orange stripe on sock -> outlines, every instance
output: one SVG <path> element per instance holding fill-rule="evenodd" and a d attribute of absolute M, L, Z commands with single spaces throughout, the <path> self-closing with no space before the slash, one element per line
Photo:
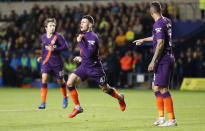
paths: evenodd
<path fill-rule="evenodd" d="M 48 88 L 41 88 L 41 100 L 42 102 L 46 102 L 46 99 Z"/>
<path fill-rule="evenodd" d="M 74 89 L 70 91 L 70 95 L 73 101 L 76 106 L 80 104 L 78 97 L 78 93 L 76 89 Z"/>
<path fill-rule="evenodd" d="M 62 91 L 63 98 L 66 98 L 67 96 L 67 88 L 60 87 L 61 93 Z"/>
<path fill-rule="evenodd" d="M 169 118 L 169 120 L 174 120 L 175 118 L 174 114 L 173 103 L 171 95 L 170 97 L 165 98 L 163 99 L 165 107 L 166 107 L 166 110 L 168 114 Z"/>
<path fill-rule="evenodd" d="M 113 97 L 119 99 L 122 97 L 120 95 L 115 88 L 113 88 L 113 93 L 110 95 Z"/>
<path fill-rule="evenodd" d="M 162 96 L 158 96 L 157 98 L 156 96 L 156 104 L 158 109 L 158 113 L 159 117 L 164 117 L 164 104 Z"/>

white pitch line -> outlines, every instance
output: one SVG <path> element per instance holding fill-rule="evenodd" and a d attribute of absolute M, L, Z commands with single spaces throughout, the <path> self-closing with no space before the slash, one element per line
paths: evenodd
<path fill-rule="evenodd" d="M 38 111 L 38 109 L 33 109 L 31 110 L 0 110 L 0 112 L 19 112 L 32 111 Z"/>

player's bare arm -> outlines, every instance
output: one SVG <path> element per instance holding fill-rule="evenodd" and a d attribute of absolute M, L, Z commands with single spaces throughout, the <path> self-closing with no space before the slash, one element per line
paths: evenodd
<path fill-rule="evenodd" d="M 76 56 L 73 60 L 74 62 L 81 63 L 82 61 L 82 57 L 78 56 Z"/>
<path fill-rule="evenodd" d="M 140 39 L 133 41 L 134 44 L 135 42 L 137 46 L 138 46 L 145 42 L 153 41 L 153 36 L 149 37 L 141 39 Z"/>
<path fill-rule="evenodd" d="M 38 61 L 39 63 L 42 61 L 42 57 L 38 57 L 37 59 L 37 63 Z"/>
<path fill-rule="evenodd" d="M 153 57 L 151 62 L 150 63 L 148 67 L 148 71 L 152 71 L 154 67 L 154 65 L 157 59 L 161 54 L 164 48 L 164 39 L 158 39 L 157 41 L 157 45 L 156 50 Z"/>

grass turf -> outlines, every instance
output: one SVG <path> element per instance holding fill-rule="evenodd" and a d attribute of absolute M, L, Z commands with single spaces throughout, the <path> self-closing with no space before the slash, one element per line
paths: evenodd
<path fill-rule="evenodd" d="M 99 89 L 78 89 L 81 104 L 84 108 L 84 113 L 77 115 L 74 119 L 68 118 L 68 114 L 72 112 L 74 106 L 71 99 L 69 99 L 69 105 L 67 109 L 62 109 L 62 96 L 59 89 L 48 89 L 47 106 L 45 110 L 38 110 L 37 108 L 40 103 L 40 89 L 5 88 L 0 88 L 0 131 L 71 131 L 139 131 L 157 131 L 161 130 L 172 131 L 196 131 L 205 129 L 205 92 L 193 92 L 171 91 L 174 102 L 176 118 L 178 123 L 178 127 L 161 127 L 151 126 L 157 117 L 157 112 L 155 104 L 155 97 L 151 90 L 119 90 L 119 92 L 124 92 L 127 105 L 127 108 L 125 112 L 120 111 L 119 105 L 116 100 L 104 93 Z"/>

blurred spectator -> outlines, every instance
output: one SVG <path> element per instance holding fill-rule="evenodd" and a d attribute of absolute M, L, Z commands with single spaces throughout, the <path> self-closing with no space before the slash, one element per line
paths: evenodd
<path fill-rule="evenodd" d="M 40 72 L 38 71 L 38 67 L 37 58 L 34 53 L 31 53 L 29 54 L 30 58 L 29 64 L 30 66 L 29 65 L 31 73 L 31 78 L 34 80 L 40 76 Z"/>
<path fill-rule="evenodd" d="M 124 56 L 120 59 L 121 69 L 122 70 L 121 81 L 121 83 L 122 81 L 121 86 L 123 86 L 127 87 L 127 77 L 128 73 L 132 71 L 132 60 L 131 51 L 127 51 L 125 54 L 125 56 Z"/>
<path fill-rule="evenodd" d="M 128 43 L 132 42 L 134 40 L 135 36 L 134 32 L 132 31 L 130 27 L 129 26 L 128 30 L 125 35 L 126 37 L 126 41 L 127 39 Z"/>
<path fill-rule="evenodd" d="M 17 70 L 18 66 L 20 66 L 21 62 L 19 59 L 19 57 L 18 59 L 16 53 L 13 53 L 10 64 L 10 66 L 13 70 Z"/>
<path fill-rule="evenodd" d="M 186 58 L 183 51 L 181 51 L 178 59 L 177 62 L 176 60 L 177 66 L 178 78 L 179 76 L 178 80 L 179 78 L 179 83 L 181 83 L 183 79 L 185 66 L 186 62 Z"/>
<path fill-rule="evenodd" d="M 25 54 L 27 53 L 23 53 L 23 54 L 20 60 L 21 62 L 21 66 L 26 67 L 28 67 L 29 61 L 29 59 L 27 55 Z"/>
<path fill-rule="evenodd" d="M 105 17 L 103 17 L 102 20 L 99 25 L 99 30 L 105 29 L 103 28 L 109 25 L 109 24 L 105 19 Z"/>
<path fill-rule="evenodd" d="M 137 18 L 133 27 L 133 30 L 136 35 L 140 35 L 142 33 L 143 27 L 141 23 L 140 22 L 139 18 Z"/>
<path fill-rule="evenodd" d="M 2 71 L 2 67 L 3 63 L 2 57 L 0 52 L 0 86 L 3 86 Z"/>
<path fill-rule="evenodd" d="M 133 72 L 140 73 L 142 73 L 142 67 L 143 63 L 142 58 L 142 54 L 135 51 L 133 51 L 133 60 L 132 64 Z"/>
<path fill-rule="evenodd" d="M 15 78 L 14 77 L 15 74 L 14 73 L 11 67 L 10 66 L 10 62 L 11 60 L 10 56 L 9 51 L 5 51 L 5 54 L 3 60 L 3 84 L 6 86 L 14 85 L 14 82 L 13 82 Z"/>
<path fill-rule="evenodd" d="M 103 58 L 102 59 L 103 66 L 106 73 L 108 84 L 112 86 L 116 86 L 118 82 L 119 78 L 119 70 L 121 70 L 120 67 L 119 60 L 117 56 L 116 51 L 115 53 L 112 47 L 110 47 L 109 50 L 109 54 Z"/>
<path fill-rule="evenodd" d="M 4 39 L 3 39 L 0 44 L 0 47 L 3 52 L 5 52 L 7 49 L 7 45 L 8 45 L 6 40 Z"/>
<path fill-rule="evenodd" d="M 2 57 L 0 52 L 0 69 L 2 69 L 3 63 Z"/>
<path fill-rule="evenodd" d="M 72 63 L 72 57 L 79 54 L 80 50 L 78 45 L 76 43 L 76 34 L 81 32 L 78 29 L 80 19 L 83 15 L 88 14 L 92 15 L 95 20 L 95 31 L 99 33 L 99 40 L 100 54 L 104 62 L 109 82 L 112 86 L 120 83 L 120 77 L 119 72 L 123 71 L 123 79 L 126 80 L 124 73 L 125 74 L 133 69 L 134 72 L 141 73 L 147 73 L 147 67 L 153 55 L 153 50 L 148 46 L 145 48 L 136 47 L 140 50 L 133 51 L 133 61 L 130 52 L 127 58 L 131 59 L 129 71 L 125 71 L 122 67 L 125 63 L 119 61 L 126 58 L 125 52 L 131 50 L 130 43 L 135 39 L 151 35 L 150 31 L 154 22 L 149 13 L 149 2 L 136 3 L 132 5 L 115 1 L 106 5 L 95 4 L 90 5 L 80 4 L 79 7 L 71 7 L 65 4 L 65 8 L 61 11 L 53 5 L 51 6 L 46 6 L 41 9 L 39 5 L 35 4 L 30 11 L 25 11 L 21 14 L 17 14 L 15 10 L 12 10 L 9 15 L 0 16 L 2 20 L 11 23 L 7 26 L 0 28 L 0 50 L 2 54 L 3 81 L 7 84 L 4 85 L 15 85 L 15 79 L 19 78 L 19 81 L 26 82 L 21 76 L 17 76 L 18 73 L 28 74 L 28 82 L 30 78 L 35 79 L 39 77 L 40 70 L 40 66 L 36 61 L 36 57 L 41 53 L 41 36 L 44 32 L 43 21 L 48 17 L 55 17 L 57 20 L 57 25 L 56 30 L 61 33 L 70 44 L 69 47 L 69 51 L 64 54 L 70 58 L 65 58 L 65 65 L 67 72 L 72 72 L 77 67 L 76 63 Z M 205 41 L 203 36 L 196 41 L 196 44 L 192 43 L 193 47 L 191 53 L 189 48 L 187 52 L 179 50 L 176 56 L 180 53 L 179 57 L 176 57 L 176 67 L 179 71 L 180 80 L 185 76 L 189 76 L 189 77 L 205 75 L 201 70 L 204 69 L 204 59 Z M 169 4 L 164 3 L 163 8 L 165 16 L 173 17 L 174 13 L 172 9 L 176 9 L 176 17 L 179 18 L 179 6 L 172 2 Z M 190 68 L 197 68 L 200 73 L 196 75 L 196 72 L 190 71 Z M 187 46 L 183 46 L 183 50 L 186 50 Z M 204 12 L 204 8 L 200 8 L 202 12 Z M 14 52 L 13 56 L 10 56 L 10 52 L 11 54 Z M 139 52 L 143 52 L 143 58 L 141 53 Z M 25 72 L 25 67 L 28 72 Z M 199 67 L 196 66 L 198 62 Z M 202 2 L 205 0 L 199 0 Z"/>
<path fill-rule="evenodd" d="M 65 71 L 69 74 L 71 74 L 73 71 L 74 73 L 74 71 L 77 67 L 77 63 L 73 62 L 74 57 L 75 56 L 71 55 L 65 60 L 64 59 L 64 63 Z"/>
<path fill-rule="evenodd" d="M 201 18 L 204 19 L 205 17 L 205 0 L 199 0 L 199 6 L 201 13 Z"/>
<path fill-rule="evenodd" d="M 125 46 L 126 42 L 126 37 L 122 29 L 120 28 L 118 28 L 119 33 L 120 34 L 116 36 L 115 42 L 118 47 L 120 47 Z"/>

